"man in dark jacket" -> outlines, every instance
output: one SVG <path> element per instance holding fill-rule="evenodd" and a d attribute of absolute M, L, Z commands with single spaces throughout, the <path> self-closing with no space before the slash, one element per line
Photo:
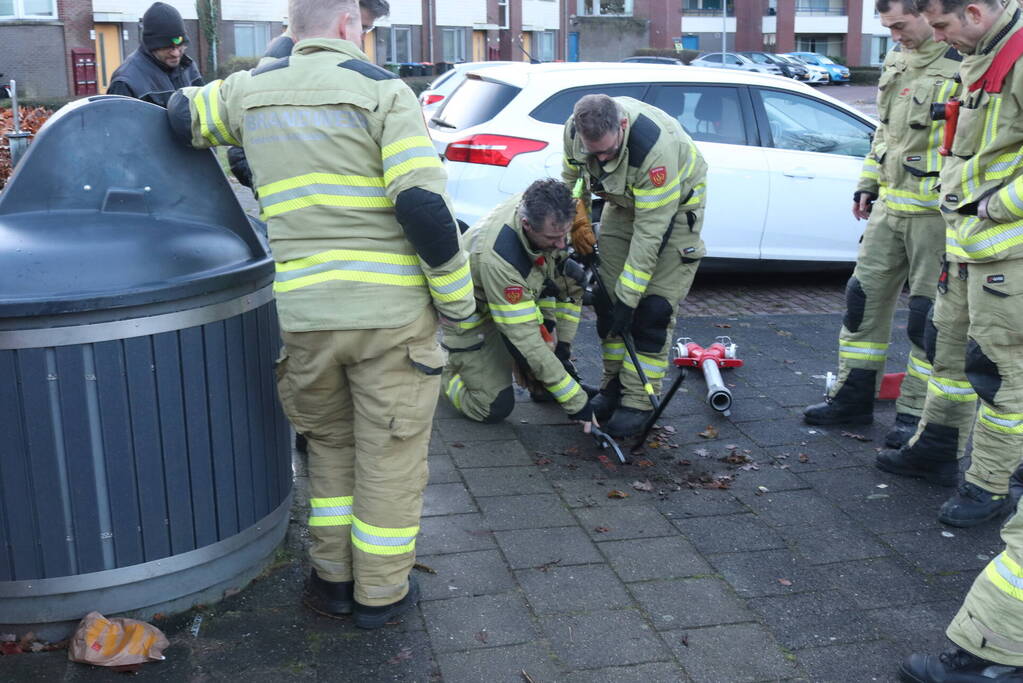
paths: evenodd
<path fill-rule="evenodd" d="M 145 13 L 142 20 L 143 27 L 142 44 L 114 72 L 107 93 L 132 97 L 148 101 L 164 106 L 168 97 L 176 90 L 183 87 L 203 85 L 202 77 L 192 59 L 185 54 L 189 40 L 181 15 L 173 6 L 156 1 Z"/>

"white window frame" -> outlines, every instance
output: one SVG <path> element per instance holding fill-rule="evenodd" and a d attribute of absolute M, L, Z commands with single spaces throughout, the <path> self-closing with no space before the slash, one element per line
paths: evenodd
<path fill-rule="evenodd" d="M 41 15 L 37 14 L 26 14 L 24 10 L 24 0 L 12 0 L 13 14 L 0 14 L 0 23 L 7 21 L 13 21 L 26 19 L 56 21 L 58 20 L 58 12 L 56 0 L 50 0 L 51 14 L 45 14 Z"/>
<path fill-rule="evenodd" d="M 234 56 L 247 58 L 256 57 L 260 57 L 265 51 L 266 47 L 270 41 L 270 27 L 269 22 L 249 21 L 234 21 L 232 27 L 235 39 Z M 253 54 L 239 54 L 237 39 L 237 29 L 240 27 L 247 27 L 252 30 L 253 38 Z"/>
<path fill-rule="evenodd" d="M 510 28 L 509 8 L 509 4 L 508 0 L 497 0 L 498 16 L 498 23 L 501 29 L 505 29 L 506 30 Z"/>
<path fill-rule="evenodd" d="M 467 29 L 463 27 L 453 27 L 449 28 L 441 28 L 442 61 L 450 63 L 463 63 L 468 60 L 466 47 L 467 41 Z M 454 34 L 454 39 L 455 55 L 450 55 L 444 52 L 445 48 L 445 39 L 449 34 Z"/>
<path fill-rule="evenodd" d="M 534 56 L 541 61 L 546 62 L 554 62 L 557 58 L 557 35 L 556 31 L 551 30 L 547 31 L 535 31 L 532 45 Z M 542 45 L 545 38 L 550 41 L 550 52 L 541 54 Z"/>
<path fill-rule="evenodd" d="M 602 12 L 601 4 L 603 0 L 577 0 L 577 9 L 576 14 L 579 16 L 633 16 L 633 0 L 621 0 L 623 7 L 623 12 Z M 591 9 L 586 8 L 587 3 L 591 3 Z"/>
<path fill-rule="evenodd" d="M 396 63 L 401 63 L 397 61 L 397 50 L 398 34 L 400 33 L 404 36 L 404 40 L 409 63 L 412 61 L 413 48 L 412 45 L 412 28 L 409 26 L 394 26 L 392 25 L 390 29 L 389 42 L 389 61 Z"/>

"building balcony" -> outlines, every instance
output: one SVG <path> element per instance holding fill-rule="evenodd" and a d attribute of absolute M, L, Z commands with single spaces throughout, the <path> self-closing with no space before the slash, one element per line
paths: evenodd
<path fill-rule="evenodd" d="M 796 0 L 795 9 L 795 15 L 800 16 L 842 16 L 847 15 L 847 4 L 846 0 Z"/>

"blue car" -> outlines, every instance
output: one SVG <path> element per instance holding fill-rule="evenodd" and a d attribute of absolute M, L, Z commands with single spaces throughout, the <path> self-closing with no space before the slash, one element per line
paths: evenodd
<path fill-rule="evenodd" d="M 803 61 L 813 65 L 819 66 L 827 70 L 830 76 L 830 82 L 833 84 L 849 82 L 850 72 L 848 68 L 836 63 L 826 56 L 810 52 L 793 52 L 792 54 Z"/>

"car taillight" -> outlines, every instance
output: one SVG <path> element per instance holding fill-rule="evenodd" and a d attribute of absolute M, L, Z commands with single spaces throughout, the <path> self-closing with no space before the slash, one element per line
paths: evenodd
<path fill-rule="evenodd" d="M 430 105 L 439 102 L 444 99 L 445 95 L 435 94 L 425 95 L 422 105 Z"/>
<path fill-rule="evenodd" d="M 497 135 L 481 134 L 469 138 L 453 142 L 448 145 L 444 154 L 445 158 L 451 161 L 501 166 L 507 166 L 513 158 L 519 154 L 538 151 L 543 149 L 549 144 L 544 141 Z"/>

